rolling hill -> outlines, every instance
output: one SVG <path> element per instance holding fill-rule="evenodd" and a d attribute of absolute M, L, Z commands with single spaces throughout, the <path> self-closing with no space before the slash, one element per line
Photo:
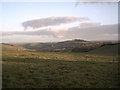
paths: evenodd
<path fill-rule="evenodd" d="M 116 45 L 107 45 L 107 44 L 85 53 L 73 52 L 48 52 L 30 51 L 19 45 L 3 44 L 2 59 L 2 87 L 5 88 L 115 88 L 119 87 L 119 83 L 118 66 L 118 57 L 114 55 L 109 55 L 106 53 L 114 53 L 117 48 L 116 48 L 117 43 Z M 68 47 L 71 45 L 85 46 L 80 44 L 84 41 L 74 40 L 73 41 L 69 41 L 54 43 L 57 47 L 61 45 Z M 29 47 L 31 47 L 37 50 L 36 46 L 42 48 L 37 48 L 41 50 L 44 45 L 48 48 L 51 43 L 41 43 L 31 43 L 33 44 L 28 44 Z M 86 43 L 85 45 L 89 45 L 91 42 L 83 42 Z M 93 43 L 96 45 L 97 41 Z M 27 46 L 26 44 L 22 44 L 26 46 Z"/>
<path fill-rule="evenodd" d="M 98 45 L 96 46 L 100 46 L 103 44 L 100 42 L 93 42 L 77 39 L 73 39 L 75 40 L 71 40 L 59 42 L 44 43 L 35 43 L 21 44 L 21 46 L 23 46 L 25 48 L 34 50 L 39 51 L 43 51 L 58 52 L 71 52 L 72 50 L 73 49 L 77 47 L 89 46 L 93 46 L 91 47 Z"/>
<path fill-rule="evenodd" d="M 3 43 L 2 46 L 3 49 L 6 50 L 30 50 L 35 51 L 50 52 L 84 52 L 97 53 L 95 54 L 99 53 L 101 54 L 102 53 L 108 53 L 110 52 L 114 54 L 118 52 L 117 51 L 118 43 L 114 42 L 116 43 L 112 42 L 97 42 L 87 41 L 79 39 L 73 39 L 75 40 L 71 40 L 59 42 L 55 42 L 41 43 L 32 43 L 16 44 L 7 44 Z"/>
<path fill-rule="evenodd" d="M 70 40 L 72 41 L 67 41 L 55 43 L 39 43 L 19 44 L 21 45 L 13 44 L 15 45 L 9 44 L 2 44 L 3 49 L 2 54 L 2 87 L 5 88 L 101 88 L 99 87 L 106 88 L 115 88 L 119 87 L 118 82 L 119 84 L 118 65 L 118 57 L 113 53 L 117 53 L 116 51 L 118 46 L 117 45 L 119 44 L 100 44 L 103 42 L 91 42 L 80 40 Z M 97 47 L 90 51 L 85 53 L 79 53 L 80 51 L 79 49 L 78 52 L 49 52 L 41 52 L 43 49 L 43 51 L 48 49 L 52 50 L 56 50 L 56 48 L 60 49 L 63 48 L 67 48 L 67 50 L 71 50 L 74 48 L 83 48 L 83 51 L 86 47 L 88 48 L 92 48 L 91 46 L 95 47 L 96 45 Z M 34 48 L 37 51 L 33 51 Z"/>
<path fill-rule="evenodd" d="M 25 50 L 29 50 L 21 46 L 17 45 L 9 44 L 3 43 L 2 45 L 2 49 L 5 50 L 21 50 L 19 51 Z"/>

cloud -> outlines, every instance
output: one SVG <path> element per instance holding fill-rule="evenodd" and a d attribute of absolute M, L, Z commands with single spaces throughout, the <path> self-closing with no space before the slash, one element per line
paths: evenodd
<path fill-rule="evenodd" d="M 80 23 L 80 28 L 87 28 L 92 27 L 96 27 L 101 25 L 101 23 Z"/>
<path fill-rule="evenodd" d="M 6 42 L 40 42 L 38 41 L 42 42 L 46 42 L 53 41 L 51 42 L 58 41 L 72 39 L 78 38 L 86 40 L 90 41 L 88 40 L 118 40 L 118 25 L 116 24 L 112 25 L 102 25 L 94 27 L 84 28 L 79 28 L 79 26 L 74 27 L 65 29 L 64 27 L 62 31 L 62 28 L 57 28 L 57 27 L 52 30 L 52 27 L 51 30 L 46 29 L 37 31 L 30 31 L 8 32 L 4 32 L 3 34 L 3 38 L 2 36 L 3 40 L 1 41 Z M 56 31 L 57 30 L 59 31 Z"/>
<path fill-rule="evenodd" d="M 50 28 L 46 31 L 50 31 L 58 33 L 62 31 L 66 31 L 70 29 L 67 27 L 53 27 L 51 28 Z"/>
<path fill-rule="evenodd" d="M 2 42 L 5 43 L 26 43 L 39 42 L 52 42 L 60 40 L 56 38 L 55 38 L 51 35 L 33 35 L 35 36 L 31 35 L 9 35 L 11 36 L 6 36 L 2 38 Z"/>
<path fill-rule="evenodd" d="M 40 35 L 50 35 L 55 36 L 53 32 L 49 31 L 48 31 L 45 29 L 37 31 L 12 31 L 8 32 L 10 31 L 4 32 L 2 32 L 3 37 L 6 36 L 19 35 L 33 35 L 31 36 Z"/>
<path fill-rule="evenodd" d="M 90 20 L 88 18 L 84 17 L 73 17 L 68 16 L 64 17 L 52 17 L 44 18 L 33 20 L 27 21 L 22 23 L 22 27 L 23 26 L 25 30 L 29 27 L 32 27 L 34 29 L 42 27 L 44 27 L 56 25 L 64 24 L 72 22 L 86 20 Z"/>
<path fill-rule="evenodd" d="M 84 28 L 75 27 L 71 28 L 67 31 L 59 32 L 60 33 L 56 35 L 59 36 L 61 35 L 65 38 L 63 39 L 68 39 L 79 38 L 87 40 L 118 40 L 118 34 L 117 36 L 118 32 L 118 25 L 116 24 L 112 25 L 102 25 L 94 27 Z"/>

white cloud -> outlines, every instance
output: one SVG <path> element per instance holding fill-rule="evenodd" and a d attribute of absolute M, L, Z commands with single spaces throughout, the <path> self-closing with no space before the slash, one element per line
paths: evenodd
<path fill-rule="evenodd" d="M 2 38 L 2 42 L 5 43 L 25 43 L 38 42 L 51 42 L 58 41 L 60 40 L 56 38 L 51 35 L 35 35 L 37 36 L 29 35 L 11 35 L 9 36 L 5 36 Z"/>
<path fill-rule="evenodd" d="M 61 31 L 65 31 L 69 30 L 68 27 L 53 27 L 51 28 L 50 28 L 46 31 L 51 31 L 57 33 Z"/>

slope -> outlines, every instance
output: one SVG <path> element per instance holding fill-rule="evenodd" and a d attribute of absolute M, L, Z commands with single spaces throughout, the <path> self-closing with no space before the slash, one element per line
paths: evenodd
<path fill-rule="evenodd" d="M 90 54 L 95 54 L 108 55 L 118 55 L 118 47 L 120 47 L 120 44 L 108 44 L 104 45 L 99 48 L 97 48 L 88 52 Z"/>

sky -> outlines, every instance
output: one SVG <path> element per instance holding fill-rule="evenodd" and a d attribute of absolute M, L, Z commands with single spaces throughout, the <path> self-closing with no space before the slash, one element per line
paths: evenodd
<path fill-rule="evenodd" d="M 89 18 L 91 22 L 99 22 L 104 25 L 105 24 L 117 24 L 118 22 L 117 17 L 118 19 L 118 8 L 117 3 L 110 3 L 112 4 L 104 3 L 95 3 L 97 4 L 89 3 L 79 3 L 79 5 L 75 6 L 75 2 L 3 2 L 2 5 L 2 26 L 1 30 L 23 30 L 23 26 L 22 28 L 21 23 L 28 20 L 44 18 L 49 17 L 56 16 L 72 16 L 83 17 L 87 17 Z"/>
<path fill-rule="evenodd" d="M 76 28 L 80 27 L 80 29 L 86 27 L 86 28 L 90 28 L 92 26 L 96 26 L 96 27 L 100 25 L 100 26 L 109 25 L 114 25 L 118 23 L 118 4 L 116 3 L 78 3 L 76 6 L 76 2 L 3 2 L 0 4 L 1 8 L 1 13 L 2 13 L 0 17 L 1 18 L 0 27 L 0 31 L 4 32 L 13 31 L 24 31 L 24 27 L 25 28 L 23 25 L 24 22 L 27 27 L 35 25 L 34 26 L 36 25 L 36 21 L 34 20 L 39 20 L 39 24 L 43 25 L 36 29 L 32 28 L 33 29 L 28 29 L 28 31 L 31 30 L 34 32 L 35 29 L 37 31 L 41 29 L 46 29 L 46 30 L 47 36 L 43 35 L 39 35 L 35 36 L 34 40 L 32 41 L 36 41 L 37 39 L 37 42 L 42 41 L 57 41 L 63 40 L 66 38 L 62 38 L 68 35 L 61 35 L 54 37 L 51 34 L 48 36 L 48 32 L 50 32 L 54 33 L 54 36 L 58 34 L 59 33 L 57 32 L 62 33 L 66 30 L 67 31 L 72 30 L 70 29 L 74 27 Z M 8 36 L 4 35 L 3 40 L 12 41 L 10 40 L 14 41 L 14 38 L 19 38 L 23 36 L 23 35 L 20 34 L 20 35 L 14 33 L 14 35 L 12 34 Z M 82 20 L 77 18 L 89 18 L 86 20 Z M 29 35 L 25 36 L 24 34 L 24 38 L 27 37 L 33 38 Z M 28 24 L 28 21 L 32 22 L 32 25 Z M 50 24 L 49 24 L 49 22 L 54 24 Z M 40 37 L 40 40 L 37 38 Z M 55 24 L 56 22 L 59 24 Z M 42 36 L 43 36 L 44 40 L 42 38 Z M 95 39 L 91 39 L 89 40 L 93 40 Z M 45 25 L 41 24 L 44 23 Z M 116 36 L 117 37 L 113 39 L 115 39 L 118 37 Z M 62 19 L 60 18 L 61 16 L 62 18 Z M 115 35 L 114 33 L 113 37 Z M 28 40 L 27 38 L 26 42 Z M 88 39 L 90 38 L 85 38 Z M 67 30 L 66 28 L 67 26 Z"/>

